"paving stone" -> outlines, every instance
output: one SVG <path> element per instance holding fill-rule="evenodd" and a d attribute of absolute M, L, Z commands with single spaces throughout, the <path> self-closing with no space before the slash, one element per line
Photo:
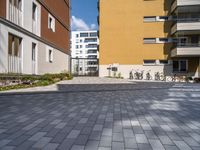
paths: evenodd
<path fill-rule="evenodd" d="M 181 150 L 176 146 L 168 145 L 164 145 L 165 149 L 168 150 Z"/>
<path fill-rule="evenodd" d="M 46 137 L 42 137 L 38 142 L 33 145 L 33 148 L 37 148 L 42 149 L 51 141 L 51 138 Z"/>
<path fill-rule="evenodd" d="M 168 136 L 166 136 L 162 135 L 164 136 L 160 135 L 159 138 L 162 144 L 167 145 L 174 145 L 174 144 Z"/>
<path fill-rule="evenodd" d="M 103 125 L 100 125 L 98 124 L 94 126 L 93 131 L 102 131 L 103 127 Z"/>
<path fill-rule="evenodd" d="M 67 139 L 65 140 L 61 143 L 57 149 L 60 150 L 70 150 L 73 145 L 74 141 L 74 139 Z"/>
<path fill-rule="evenodd" d="M 71 149 L 72 150 L 84 150 L 84 146 L 77 145 L 73 145 Z"/>
<path fill-rule="evenodd" d="M 58 134 L 54 136 L 54 138 L 50 141 L 53 143 L 62 143 L 66 137 L 67 135 L 63 133 L 58 133 Z"/>
<path fill-rule="evenodd" d="M 102 136 L 100 142 L 99 146 L 102 147 L 111 147 L 112 143 L 112 137 L 108 136 Z"/>
<path fill-rule="evenodd" d="M 26 141 L 18 146 L 16 149 L 17 150 L 26 150 L 31 149 L 32 145 L 33 145 L 37 142 L 33 141 L 28 141 L 30 140 Z"/>
<path fill-rule="evenodd" d="M 99 141 L 93 140 L 89 140 L 86 145 L 85 148 L 85 150 L 97 150 L 98 149 Z"/>
<path fill-rule="evenodd" d="M 98 150 L 111 150 L 111 147 L 98 147 Z"/>
<path fill-rule="evenodd" d="M 1 150 L 13 150 L 17 147 L 13 146 L 4 146 L 6 147 L 2 147 Z"/>
<path fill-rule="evenodd" d="M 124 147 L 124 143 L 120 142 L 112 142 L 112 149 L 115 150 L 124 150 L 125 148 Z"/>
<path fill-rule="evenodd" d="M 135 137 L 135 136 L 132 129 L 123 129 L 123 133 L 125 138 L 131 138 Z"/>
<path fill-rule="evenodd" d="M 144 135 L 146 134 L 136 134 L 135 137 L 136 135 L 136 139 L 137 143 L 143 143 L 146 144 L 144 143 L 148 144 L 148 141 L 146 136 Z"/>
<path fill-rule="evenodd" d="M 130 149 L 138 148 L 136 141 L 136 139 L 134 138 L 125 138 L 125 148 Z"/>
<path fill-rule="evenodd" d="M 102 132 L 98 131 L 95 131 L 91 132 L 91 133 L 89 137 L 90 140 L 100 140 Z"/>
<path fill-rule="evenodd" d="M 69 138 L 73 139 L 77 138 L 80 133 L 80 131 L 78 130 L 73 130 L 68 134 L 67 138 Z"/>
<path fill-rule="evenodd" d="M 193 150 L 183 141 L 173 141 L 179 149 L 184 150 Z"/>
<path fill-rule="evenodd" d="M 121 133 L 113 133 L 113 141 L 118 141 L 121 142 L 119 141 L 123 142 L 124 140 L 123 134 Z"/>
<path fill-rule="evenodd" d="M 56 150 L 59 145 L 60 144 L 52 143 L 48 143 L 44 148 L 43 150 Z"/>
<path fill-rule="evenodd" d="M 149 142 L 153 150 L 165 150 L 165 149 L 159 140 L 156 140 L 150 139 Z"/>
<path fill-rule="evenodd" d="M 102 135 L 107 136 L 112 136 L 112 129 L 108 128 L 104 128 L 102 134 Z"/>
<path fill-rule="evenodd" d="M 46 135 L 46 132 L 39 132 L 33 135 L 33 136 L 29 138 L 29 140 L 34 141 L 39 141 L 42 137 Z"/>
<path fill-rule="evenodd" d="M 21 136 L 9 143 L 10 146 L 17 146 L 24 142 L 25 141 L 29 138 L 30 138 L 30 136 L 24 135 Z"/>
<path fill-rule="evenodd" d="M 67 124 L 68 123 L 62 123 L 64 122 L 57 124 L 57 126 L 55 126 L 55 128 L 60 129 L 64 128 Z"/>
<path fill-rule="evenodd" d="M 0 148 L 6 145 L 12 141 L 10 140 L 9 140 L 3 139 L 5 140 L 1 140 L 0 143 Z"/>
<path fill-rule="evenodd" d="M 152 148 L 150 144 L 138 144 L 138 149 L 141 150 L 152 150 Z"/>
<path fill-rule="evenodd" d="M 76 138 L 75 143 L 77 145 L 86 145 L 87 141 L 88 141 L 89 135 L 80 135 Z"/>

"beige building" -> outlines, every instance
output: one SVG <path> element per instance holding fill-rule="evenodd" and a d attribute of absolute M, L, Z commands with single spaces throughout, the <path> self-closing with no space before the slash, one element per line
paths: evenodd
<path fill-rule="evenodd" d="M 100 45 L 99 49 L 100 55 L 100 70 L 99 72 L 100 76 L 108 76 L 111 68 L 111 76 L 115 71 L 128 79 L 130 71 L 144 71 L 146 74 L 149 70 L 153 77 L 156 72 L 163 72 L 165 75 L 180 74 L 195 76 L 199 76 L 200 44 L 200 0 L 124 0 L 99 0 L 99 31 Z"/>

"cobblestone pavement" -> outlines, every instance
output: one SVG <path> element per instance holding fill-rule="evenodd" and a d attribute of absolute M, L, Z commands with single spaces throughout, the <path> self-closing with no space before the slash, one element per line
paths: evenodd
<path fill-rule="evenodd" d="M 39 94 L 35 93 L 3 95 L 0 96 L 0 150 L 6 150 L 16 149 L 19 150 L 52 150 L 56 149 L 61 150 L 136 150 L 200 150 L 200 85 L 196 84 L 181 84 L 159 83 L 138 83 L 136 84 L 117 84 L 85 85 L 71 85 L 64 84 L 59 88 L 60 92 L 48 92 Z"/>

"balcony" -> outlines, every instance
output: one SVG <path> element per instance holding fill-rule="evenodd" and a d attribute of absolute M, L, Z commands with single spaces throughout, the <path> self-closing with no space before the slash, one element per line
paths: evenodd
<path fill-rule="evenodd" d="M 185 19 L 180 19 L 176 20 L 176 23 L 172 26 L 171 30 L 171 34 L 173 34 L 177 32 L 178 31 L 196 31 L 200 30 L 200 18 L 183 18 Z"/>
<path fill-rule="evenodd" d="M 200 56 L 200 44 L 198 43 L 178 43 L 178 45 L 177 43 L 173 49 L 172 49 L 171 53 L 171 57 L 187 57 Z"/>
<path fill-rule="evenodd" d="M 200 1 L 198 0 L 176 0 L 172 3 L 171 8 L 171 12 L 172 12 L 179 6 L 189 6 L 200 5 Z"/>

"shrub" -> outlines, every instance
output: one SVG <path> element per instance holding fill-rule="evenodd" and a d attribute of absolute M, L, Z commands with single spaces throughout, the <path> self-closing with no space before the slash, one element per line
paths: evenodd
<path fill-rule="evenodd" d="M 69 80 L 73 78 L 74 77 L 70 74 L 66 72 L 63 72 L 59 74 L 53 74 L 35 75 L 25 75 L 7 74 L 0 74 L 0 81 L 12 81 L 16 80 L 17 81 L 22 81 L 17 83 L 19 84 L 3 86 L 2 88 L 0 85 L 0 91 L 2 91 L 14 89 L 26 88 L 31 87 L 42 86 L 46 86 L 52 84 L 61 80 Z"/>

